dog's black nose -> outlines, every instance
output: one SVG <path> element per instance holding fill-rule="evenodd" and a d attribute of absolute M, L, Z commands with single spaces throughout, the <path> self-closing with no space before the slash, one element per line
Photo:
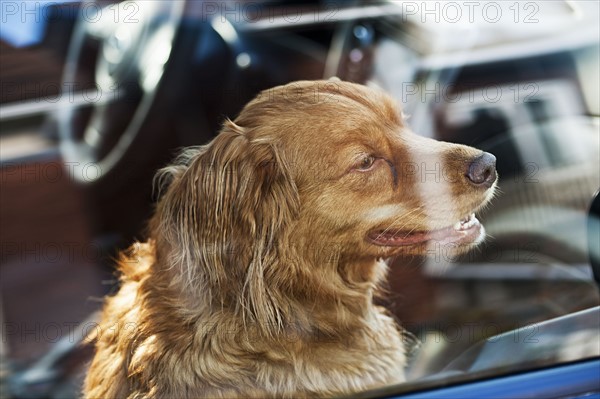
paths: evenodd
<path fill-rule="evenodd" d="M 496 157 L 490 153 L 484 152 L 483 154 L 473 160 L 468 169 L 467 177 L 474 185 L 481 186 L 488 188 L 492 186 L 495 181 L 497 176 L 496 171 Z"/>

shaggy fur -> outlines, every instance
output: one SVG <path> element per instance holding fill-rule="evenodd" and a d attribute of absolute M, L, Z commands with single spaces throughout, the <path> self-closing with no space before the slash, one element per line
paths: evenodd
<path fill-rule="evenodd" d="M 372 300 L 387 272 L 383 259 L 398 254 L 422 254 L 431 249 L 427 243 L 399 246 L 377 245 L 367 239 L 369 232 L 433 230 L 451 225 L 487 202 L 493 190 L 475 187 L 465 180 L 465 166 L 482 152 L 469 147 L 439 142 L 412 134 L 404 124 L 398 105 L 384 93 L 359 85 L 337 81 L 303 81 L 266 90 L 244 108 L 235 122 L 226 121 L 219 135 L 206 146 L 187 149 L 156 177 L 162 193 L 149 227 L 149 242 L 136 244 L 120 259 L 121 287 L 117 294 L 107 299 L 96 343 L 97 352 L 87 375 L 84 392 L 86 398 L 309 397 L 339 395 L 404 381 L 405 351 L 401 330 L 383 308 L 376 306 Z M 434 171 L 437 163 L 441 178 L 430 182 L 414 171 L 421 164 Z M 456 254 L 476 243 L 479 239 L 452 249 Z"/>

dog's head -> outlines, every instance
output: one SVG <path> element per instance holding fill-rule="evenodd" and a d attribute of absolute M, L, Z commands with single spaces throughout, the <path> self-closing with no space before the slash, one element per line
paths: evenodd
<path fill-rule="evenodd" d="M 302 81 L 264 91 L 244 108 L 234 122 L 227 121 L 219 135 L 206 146 L 186 150 L 174 165 L 162 171 L 158 178 L 171 181 L 159 203 L 153 231 L 159 239 L 159 247 L 172 265 L 183 265 L 179 278 L 188 284 L 199 283 L 211 289 L 225 283 L 229 289 L 215 289 L 224 301 L 229 293 L 246 292 L 251 296 L 269 295 L 269 288 L 276 284 L 294 291 L 293 280 L 309 273 L 324 276 L 349 272 L 342 264 L 368 265 L 378 258 L 402 254 L 425 254 L 436 246 L 447 253 L 460 253 L 481 241 L 485 232 L 473 214 L 492 197 L 496 180 L 495 157 L 470 147 L 436 141 L 413 134 L 405 124 L 398 104 L 382 92 L 359 85 L 337 81 Z M 376 271 L 360 266 L 352 277 L 341 276 L 342 280 L 376 280 Z"/>

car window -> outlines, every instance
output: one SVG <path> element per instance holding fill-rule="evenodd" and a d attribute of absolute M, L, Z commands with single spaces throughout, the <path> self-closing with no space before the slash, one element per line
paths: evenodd
<path fill-rule="evenodd" d="M 135 61 L 174 57 L 167 84 L 161 81 L 163 62 L 147 68 L 147 88 L 133 83 L 126 59 L 110 64 L 125 77 L 104 94 L 97 82 L 99 43 L 82 44 L 76 70 L 72 69 L 74 34 L 83 22 L 96 21 L 103 15 L 109 29 L 125 21 L 137 28 L 143 19 L 135 2 L 98 1 L 1 2 L 0 165 L 3 189 L 0 306 L 2 327 L 0 379 L 10 381 L 11 394 L 77 397 L 89 353 L 76 349 L 87 325 L 93 325 L 102 297 L 115 289 L 114 261 L 119 251 L 141 236 L 156 199 L 151 178 L 181 147 L 204 144 L 216 135 L 225 117 L 232 117 L 262 89 L 300 79 L 339 78 L 385 89 L 400 103 L 410 128 L 419 135 L 472 146 L 496 155 L 499 180 L 497 197 L 478 215 L 489 236 L 476 250 L 452 258 L 444 247 L 432 247 L 428 256 L 391 259 L 387 291 L 381 300 L 405 330 L 404 339 L 408 351 L 407 382 L 383 392 L 402 393 L 600 357 L 599 296 L 589 260 L 600 253 L 599 244 L 590 239 L 590 226 L 600 223 L 588 214 L 593 197 L 600 187 L 600 65 L 600 4 L 588 1 L 518 2 L 323 2 L 239 2 L 224 11 L 209 1 L 159 2 L 154 22 L 159 25 L 175 15 L 180 30 L 167 33 L 174 46 L 150 45 L 141 56 L 135 51 L 142 41 L 129 43 Z M 97 158 L 71 159 L 65 143 L 65 130 L 81 141 L 107 138 L 107 148 L 86 147 L 85 156 L 113 158 L 114 171 L 106 178 L 85 166 L 101 164 Z M 121 140 L 147 98 L 161 100 L 160 112 L 144 112 L 159 120 L 144 126 L 150 133 L 125 142 Z M 112 134 L 89 134 L 95 114 L 104 115 Z M 111 152 L 133 142 L 135 151 Z"/>
<path fill-rule="evenodd" d="M 598 93 L 587 85 L 597 81 L 599 58 L 597 5 L 586 3 L 528 3 L 501 4 L 488 1 L 479 14 L 474 10 L 472 23 L 461 24 L 459 14 L 444 14 L 444 4 L 426 10 L 410 4 L 394 5 L 398 14 L 378 21 L 365 19 L 349 24 L 339 47 L 334 73 L 378 86 L 393 93 L 402 104 L 412 130 L 429 137 L 471 145 L 497 155 L 500 193 L 480 215 L 489 237 L 478 249 L 458 258 L 447 257 L 443 248 L 434 248 L 426 260 L 393 263 L 391 282 L 403 299 L 398 299 L 399 316 L 418 341 L 408 373 L 418 388 L 439 382 L 482 378 L 480 374 L 497 375 L 600 355 L 597 309 L 571 319 L 569 314 L 598 305 L 598 293 L 590 266 L 590 251 L 598 251 L 598 245 L 588 244 L 588 212 L 595 192 L 600 188 L 600 149 Z M 499 9 L 493 17 L 484 12 L 493 8 Z M 544 324 L 553 319 L 552 330 Z"/>

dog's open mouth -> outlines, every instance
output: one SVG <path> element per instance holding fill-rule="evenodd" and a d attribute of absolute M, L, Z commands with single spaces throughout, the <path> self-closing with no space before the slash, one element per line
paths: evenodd
<path fill-rule="evenodd" d="M 445 228 L 427 231 L 381 230 L 372 231 L 368 236 L 369 240 L 374 244 L 382 246 L 404 246 L 420 244 L 432 241 L 442 244 L 468 244 L 477 241 L 482 235 L 483 227 L 473 213 L 453 225 Z"/>

